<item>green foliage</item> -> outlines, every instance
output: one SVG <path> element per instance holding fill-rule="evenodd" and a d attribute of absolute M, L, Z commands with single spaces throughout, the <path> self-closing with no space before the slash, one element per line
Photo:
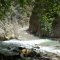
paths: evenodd
<path fill-rule="evenodd" d="M 54 19 L 57 18 L 58 14 L 60 17 L 60 0 L 0 0 L 0 19 L 4 18 L 4 17 L 6 13 L 6 12 L 10 10 L 10 7 L 13 2 L 14 1 L 15 1 L 20 4 L 21 8 L 22 6 L 24 10 L 25 8 L 25 6 L 32 5 L 32 2 L 35 2 L 36 9 L 35 7 L 34 12 L 37 13 L 38 13 L 40 23 L 42 31 L 51 33 L 52 29 L 52 24 Z"/>
<path fill-rule="evenodd" d="M 0 19 L 3 19 L 6 13 L 6 12 L 10 11 L 11 8 L 10 8 L 14 1 L 15 2 L 18 4 L 20 4 L 20 7 L 24 8 L 22 9 L 24 10 L 27 4 L 28 5 L 32 5 L 30 4 L 34 1 L 32 0 L 33 1 L 29 0 L 0 0 Z"/>
<path fill-rule="evenodd" d="M 40 20 L 41 18 L 40 22 L 41 28 L 43 32 L 46 32 L 51 33 L 52 31 L 52 25 L 54 18 L 50 18 L 45 15 L 43 16 L 41 16 Z"/>
<path fill-rule="evenodd" d="M 50 33 L 52 32 L 52 25 L 53 21 L 57 18 L 58 15 L 60 15 L 60 0 L 39 0 L 39 2 L 36 2 L 40 4 L 39 5 L 37 12 L 39 11 L 39 15 L 38 13 L 40 19 L 39 19 L 42 31 Z M 38 5 L 39 4 L 37 4 L 37 5 Z"/>
<path fill-rule="evenodd" d="M 2 19 L 6 13 L 8 10 L 9 12 L 9 8 L 11 5 L 11 1 L 13 0 L 0 0 L 0 19 Z"/>

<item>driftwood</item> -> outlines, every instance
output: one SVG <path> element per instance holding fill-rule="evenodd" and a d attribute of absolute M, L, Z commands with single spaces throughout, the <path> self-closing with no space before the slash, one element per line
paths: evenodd
<path fill-rule="evenodd" d="M 20 55 L 21 57 L 26 56 L 24 57 L 28 56 L 33 57 L 39 57 L 37 56 L 42 57 L 48 58 L 47 57 L 51 58 L 51 60 L 53 60 L 53 58 L 56 58 L 58 60 L 59 60 L 60 56 L 60 49 L 54 49 L 57 47 L 51 46 L 44 46 L 40 45 L 43 43 L 44 44 L 45 42 L 49 42 L 51 40 L 45 39 L 46 40 L 42 39 L 38 40 L 33 40 L 25 41 L 13 39 L 14 40 L 4 41 L 0 41 L 0 54 L 2 54 L 6 56 L 15 56 Z M 57 44 L 58 44 L 58 43 L 57 42 Z M 57 56 L 58 57 L 56 57 L 56 56 Z M 46 60 L 47 60 L 47 59 L 46 58 Z"/>

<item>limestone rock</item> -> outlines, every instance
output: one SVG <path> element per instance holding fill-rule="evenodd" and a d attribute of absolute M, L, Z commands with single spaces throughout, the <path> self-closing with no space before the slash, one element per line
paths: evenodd
<path fill-rule="evenodd" d="M 3 40 L 5 40 L 5 32 L 1 27 L 0 29 L 0 41 Z"/>

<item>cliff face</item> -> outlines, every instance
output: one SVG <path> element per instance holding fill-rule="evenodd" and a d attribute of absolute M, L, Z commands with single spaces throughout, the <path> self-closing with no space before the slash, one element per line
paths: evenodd
<path fill-rule="evenodd" d="M 0 34 L 0 40 L 2 40 L 6 38 L 6 39 L 10 39 L 10 38 L 18 38 L 20 33 L 20 29 L 25 26 L 28 26 L 29 25 L 29 17 L 31 12 L 32 12 L 30 11 L 31 9 L 29 9 L 30 7 L 27 6 L 26 9 L 23 9 L 22 7 L 21 8 L 19 4 L 16 4 L 16 1 L 15 4 L 12 4 L 12 6 L 10 7 L 11 8 L 11 11 L 6 13 L 6 15 L 5 17 L 4 20 L 0 20 L 0 32 L 1 34 Z M 25 11 L 25 10 L 27 10 Z M 27 11 L 27 12 L 26 11 Z M 3 32 L 2 32 L 3 31 Z M 2 36 L 1 36 L 2 35 Z"/>
<path fill-rule="evenodd" d="M 15 5 L 16 6 L 12 5 L 11 8 L 11 12 L 8 12 L 6 15 L 5 20 L 15 23 L 19 24 L 21 26 L 27 25 L 29 20 L 29 17 L 27 17 L 27 13 L 23 11 L 23 8 L 19 6 L 19 4 Z"/>

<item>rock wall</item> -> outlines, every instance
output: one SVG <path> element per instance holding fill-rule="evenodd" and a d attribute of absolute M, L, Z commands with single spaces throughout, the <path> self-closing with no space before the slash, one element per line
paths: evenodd
<path fill-rule="evenodd" d="M 14 1 L 15 2 L 11 5 L 10 9 L 11 7 L 11 11 L 6 13 L 6 15 L 4 19 L 5 20 L 0 20 L 0 40 L 2 40 L 6 38 L 7 39 L 14 38 L 18 38 L 20 33 L 20 29 L 25 26 L 28 26 L 29 24 L 29 16 L 27 16 L 30 15 L 31 9 L 28 8 L 31 8 L 27 6 L 26 9 L 26 11 L 24 11 L 22 7 L 21 8 L 19 4 L 18 4 Z M 26 12 L 27 10 L 27 13 Z M 4 34 L 3 35 L 3 33 L 4 33 Z M 3 39 L 3 37 L 4 37 L 4 38 Z M 28 13 L 28 15 L 27 14 Z"/>

